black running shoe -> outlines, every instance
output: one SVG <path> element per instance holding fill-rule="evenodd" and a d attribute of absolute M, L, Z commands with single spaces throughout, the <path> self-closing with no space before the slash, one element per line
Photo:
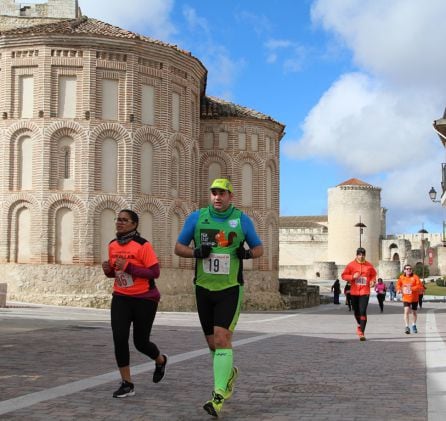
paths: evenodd
<path fill-rule="evenodd" d="M 163 354 L 164 359 L 164 363 L 159 365 L 160 364 L 155 364 L 155 369 L 153 375 L 153 382 L 156 383 L 160 382 L 163 378 L 165 375 L 166 370 L 166 366 L 168 358 L 167 355 Z"/>
<path fill-rule="evenodd" d="M 116 398 L 124 398 L 130 396 L 134 396 L 135 394 L 134 388 L 134 384 L 130 382 L 123 380 L 120 385 L 119 389 L 113 393 L 113 397 Z"/>

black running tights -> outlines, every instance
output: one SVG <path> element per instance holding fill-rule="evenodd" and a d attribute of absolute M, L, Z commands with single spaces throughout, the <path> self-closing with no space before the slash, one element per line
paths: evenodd
<path fill-rule="evenodd" d="M 367 321 L 367 308 L 369 300 L 369 295 L 351 295 L 352 306 L 354 311 L 354 315 L 356 320 L 358 324 L 361 328 L 362 332 L 365 332 Z"/>
<path fill-rule="evenodd" d="M 112 299 L 111 308 L 111 322 L 116 359 L 118 367 L 124 367 L 129 366 L 130 362 L 129 343 L 130 327 L 133 322 L 133 338 L 134 344 L 137 350 L 154 360 L 159 356 L 160 352 L 157 346 L 150 341 L 150 336 L 157 309 L 158 303 L 154 301 L 124 296 L 114 295 Z"/>

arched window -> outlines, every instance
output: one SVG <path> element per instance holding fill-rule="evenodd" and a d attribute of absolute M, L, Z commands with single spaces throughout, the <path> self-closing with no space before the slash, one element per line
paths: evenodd
<path fill-rule="evenodd" d="M 55 262 L 61 264 L 69 264 L 73 263 L 73 215 L 72 210 L 66 207 L 62 207 L 57 211 L 56 216 L 55 243 Z"/>
<path fill-rule="evenodd" d="M 69 147 L 64 150 L 64 179 L 66 179 L 70 178 L 70 167 L 71 169 L 70 160 L 70 156 L 71 156 Z"/>
<path fill-rule="evenodd" d="M 210 186 L 213 180 L 217 178 L 221 178 L 222 171 L 221 169 L 221 165 L 218 163 L 215 162 L 210 164 L 209 169 L 208 182 L 208 186 Z"/>
<path fill-rule="evenodd" d="M 138 231 L 140 232 L 141 236 L 150 242 L 153 243 L 153 222 L 154 218 L 152 213 L 148 211 L 144 211 L 146 212 L 141 213 L 139 219 Z"/>
<path fill-rule="evenodd" d="M 152 190 L 153 176 L 153 146 L 151 142 L 144 142 L 141 147 L 140 166 L 140 173 L 141 181 L 140 179 L 141 188 L 141 192 L 147 194 L 151 194 Z"/>
<path fill-rule="evenodd" d="M 74 149 L 75 141 L 70 137 L 62 137 L 58 142 L 58 184 L 60 190 L 74 190 Z"/>
<path fill-rule="evenodd" d="M 171 195 L 174 197 L 178 197 L 179 192 L 180 166 L 180 154 L 177 148 L 174 148 L 171 159 Z"/>
<path fill-rule="evenodd" d="M 101 212 L 100 219 L 99 246 L 99 253 L 95 257 L 95 262 L 98 263 L 108 260 L 108 246 L 109 242 L 113 239 L 115 232 L 115 222 L 116 212 L 111 209 L 105 209 Z"/>
<path fill-rule="evenodd" d="M 16 256 L 15 261 L 18 263 L 29 263 L 31 258 L 31 215 L 29 209 L 23 206 L 17 213 L 16 225 L 17 229 L 16 240 Z"/>
<path fill-rule="evenodd" d="M 105 138 L 102 143 L 101 166 L 101 191 L 109 193 L 117 193 L 117 178 L 118 168 L 117 164 L 118 152 L 118 145 L 116 140 L 111 138 Z"/>
<path fill-rule="evenodd" d="M 271 167 L 268 166 L 266 169 L 266 204 L 268 209 L 272 209 L 272 191 L 273 179 L 273 175 Z"/>
<path fill-rule="evenodd" d="M 19 140 L 18 147 L 18 175 L 19 173 L 18 188 L 20 190 L 31 190 L 33 186 L 32 174 L 33 170 L 33 144 L 32 139 L 28 136 L 24 136 Z"/>
<path fill-rule="evenodd" d="M 242 206 L 248 207 L 252 205 L 252 196 L 253 176 L 253 170 L 251 164 L 245 163 L 242 167 Z"/>

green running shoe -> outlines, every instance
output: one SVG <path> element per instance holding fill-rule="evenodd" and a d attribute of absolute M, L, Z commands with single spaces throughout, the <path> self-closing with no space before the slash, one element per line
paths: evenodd
<path fill-rule="evenodd" d="M 232 396 L 234 389 L 235 382 L 238 376 L 238 368 L 234 366 L 232 370 L 231 374 L 227 383 L 226 389 L 224 395 L 224 399 L 227 400 Z"/>
<path fill-rule="evenodd" d="M 206 402 L 203 407 L 206 412 L 211 415 L 215 417 L 218 417 L 223 405 L 224 401 L 224 397 L 216 392 L 212 392 L 212 399 Z"/>

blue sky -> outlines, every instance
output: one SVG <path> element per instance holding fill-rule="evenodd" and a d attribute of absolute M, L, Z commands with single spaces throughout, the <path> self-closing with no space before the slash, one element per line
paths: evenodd
<path fill-rule="evenodd" d="M 86 15 L 178 46 L 189 51 L 203 63 L 209 71 L 207 93 L 265 113 L 286 125 L 286 134 L 281 142 L 280 171 L 280 215 L 321 215 L 327 212 L 327 189 L 353 177 L 382 188 L 382 206 L 387 208 L 387 233 L 416 232 L 423 225 L 430 232 L 439 232 L 446 213 L 441 206 L 430 201 L 427 193 L 431 186 L 441 193 L 441 163 L 446 162 L 444 149 L 432 128 L 432 121 L 441 117 L 446 104 L 446 55 L 442 53 L 442 45 L 446 37 L 446 2 L 442 0 L 300 0 L 238 0 L 216 1 L 190 0 L 79 0 L 80 7 Z"/>

